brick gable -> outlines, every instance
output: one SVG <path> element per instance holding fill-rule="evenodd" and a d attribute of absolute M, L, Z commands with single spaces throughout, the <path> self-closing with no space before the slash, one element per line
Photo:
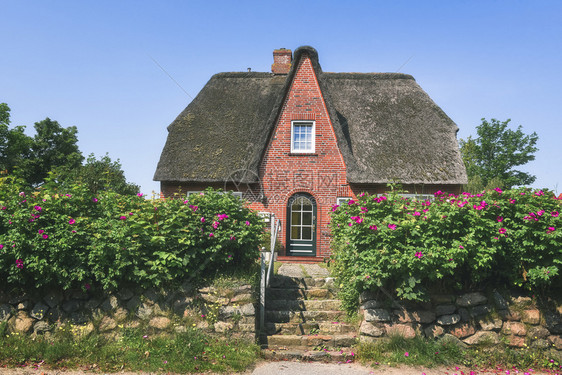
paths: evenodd
<path fill-rule="evenodd" d="M 294 77 L 284 101 L 274 130 L 260 167 L 260 173 L 265 199 L 263 203 L 255 203 L 251 206 L 256 209 L 274 213 L 283 223 L 280 239 L 285 247 L 287 223 L 286 217 L 288 200 L 293 194 L 302 192 L 311 194 L 317 202 L 316 232 L 316 256 L 329 256 L 329 235 L 328 231 L 329 213 L 339 194 L 351 192 L 346 186 L 346 169 L 326 107 L 310 58 L 306 55 L 299 60 Z M 313 120 L 315 124 L 315 152 L 311 154 L 291 154 L 291 123 L 296 120 Z"/>

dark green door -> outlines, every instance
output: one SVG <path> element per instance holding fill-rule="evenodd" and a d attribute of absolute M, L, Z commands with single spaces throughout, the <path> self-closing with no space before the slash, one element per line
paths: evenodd
<path fill-rule="evenodd" d="M 310 194 L 300 193 L 294 195 L 289 199 L 287 209 L 287 229 L 287 255 L 296 256 L 316 256 L 316 204 L 314 199 Z"/>

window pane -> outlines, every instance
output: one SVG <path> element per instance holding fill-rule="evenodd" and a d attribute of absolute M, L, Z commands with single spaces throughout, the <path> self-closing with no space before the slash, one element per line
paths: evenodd
<path fill-rule="evenodd" d="M 297 226 L 298 227 L 292 227 L 291 230 L 291 239 L 300 239 L 301 229 L 301 228 Z"/>
<path fill-rule="evenodd" d="M 305 225 L 312 225 L 312 212 L 304 212 L 302 215 L 302 224 Z"/>
<path fill-rule="evenodd" d="M 292 146 L 293 150 L 298 151 L 312 151 L 313 138 L 313 134 L 312 130 L 313 124 L 311 123 L 293 123 L 293 133 Z"/>
<path fill-rule="evenodd" d="M 291 224 L 293 226 L 302 224 L 301 223 L 301 216 L 300 212 L 294 212 L 292 213 Z"/>
<path fill-rule="evenodd" d="M 312 240 L 312 228 L 310 227 L 303 227 L 302 230 L 302 239 L 305 240 Z"/>

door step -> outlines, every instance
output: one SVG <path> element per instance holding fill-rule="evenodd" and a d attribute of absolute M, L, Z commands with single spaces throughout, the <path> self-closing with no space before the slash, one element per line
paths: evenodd
<path fill-rule="evenodd" d="M 287 348 L 277 349 L 271 349 L 262 349 L 263 356 L 266 360 L 279 361 L 304 361 L 308 362 L 310 361 L 344 363 L 352 363 L 355 359 L 355 352 L 350 348 L 346 348 L 339 350 L 315 350 Z"/>
<path fill-rule="evenodd" d="M 324 257 L 302 256 L 277 256 L 276 260 L 283 263 L 293 263 L 308 264 L 321 263 L 325 261 Z"/>

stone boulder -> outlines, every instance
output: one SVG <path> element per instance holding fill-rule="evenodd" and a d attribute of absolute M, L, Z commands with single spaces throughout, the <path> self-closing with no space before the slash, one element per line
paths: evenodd
<path fill-rule="evenodd" d="M 474 293 L 469 293 L 462 295 L 457 298 L 456 303 L 458 306 L 465 307 L 470 307 L 479 305 L 483 304 L 487 302 L 487 298 L 482 293 L 476 292 L 472 292 Z"/>

